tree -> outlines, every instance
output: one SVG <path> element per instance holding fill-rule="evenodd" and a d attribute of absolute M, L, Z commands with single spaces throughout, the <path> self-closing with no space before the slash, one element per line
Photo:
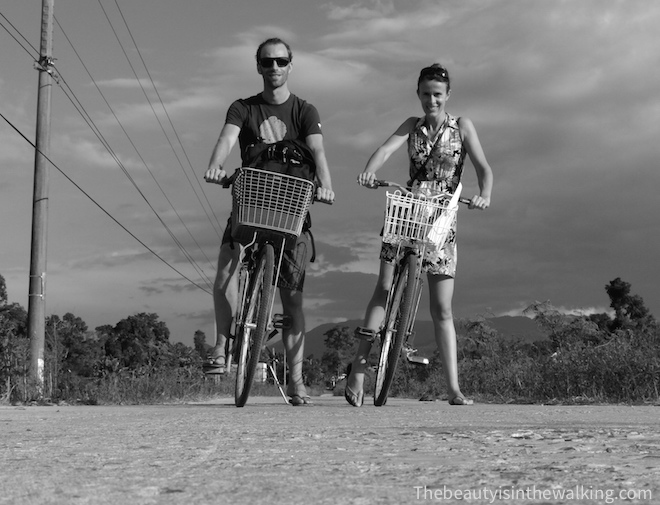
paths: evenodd
<path fill-rule="evenodd" d="M 6 285 L 4 277 L 0 274 L 0 307 L 6 305 L 8 300 Z"/>
<path fill-rule="evenodd" d="M 325 337 L 325 343 L 327 350 L 323 354 L 321 361 L 322 367 L 326 376 L 335 377 L 341 375 L 343 368 L 351 361 L 356 344 L 356 340 L 352 332 L 348 326 L 336 326 L 324 333 Z"/>
<path fill-rule="evenodd" d="M 618 277 L 604 287 L 611 301 L 610 307 L 614 308 L 615 314 L 615 318 L 610 327 L 611 331 L 631 326 L 640 326 L 654 321 L 649 310 L 645 305 L 642 297 L 630 294 L 631 285 Z"/>
<path fill-rule="evenodd" d="M 107 357 L 118 359 L 121 366 L 134 369 L 144 366 L 153 367 L 157 366 L 160 358 L 167 354 L 169 346 L 169 330 L 164 322 L 158 320 L 158 315 L 154 313 L 140 313 L 121 320 L 110 332 L 105 334 L 103 343 Z M 107 332 L 107 327 L 102 329 Z"/>
<path fill-rule="evenodd" d="M 26 373 L 28 364 L 29 340 L 27 334 L 27 312 L 20 304 L 16 303 L 9 304 L 4 277 L 0 274 L 0 398 L 9 400 L 15 387 L 19 384 L 19 379 Z"/>
<path fill-rule="evenodd" d="M 205 358 L 207 354 L 206 334 L 201 330 L 197 330 L 194 334 L 194 349 L 196 350 L 200 357 Z"/>
<path fill-rule="evenodd" d="M 47 342 L 59 367 L 58 374 L 62 371 L 84 377 L 90 377 L 94 375 L 96 366 L 102 355 L 102 349 L 97 339 L 91 335 L 85 322 L 80 318 L 71 313 L 66 313 L 61 320 L 56 314 L 46 319 L 46 332 Z"/>
<path fill-rule="evenodd" d="M 537 302 L 527 307 L 522 313 L 526 315 L 530 313 L 535 314 L 534 320 L 543 328 L 547 330 L 549 339 L 551 341 L 555 351 L 561 351 L 568 345 L 579 343 L 598 344 L 604 339 L 597 323 L 588 317 L 568 315 L 562 313 L 552 305 L 549 301 L 541 302 Z"/>

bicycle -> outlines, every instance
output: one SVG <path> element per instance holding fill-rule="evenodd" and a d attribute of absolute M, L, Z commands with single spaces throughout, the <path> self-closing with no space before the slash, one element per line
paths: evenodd
<path fill-rule="evenodd" d="M 238 169 L 222 186 L 232 186 L 232 236 L 242 244 L 239 260 L 239 295 L 234 317 L 233 345 L 228 342 L 229 351 L 226 355 L 229 363 L 236 362 L 235 406 L 242 407 L 246 404 L 256 374 L 267 335 L 272 336 L 279 330 L 287 327 L 288 322 L 282 314 L 273 315 L 274 293 L 279 277 L 285 247 L 293 245 L 300 234 L 309 208 L 314 199 L 315 186 L 313 182 L 284 174 L 245 167 Z"/>
<path fill-rule="evenodd" d="M 378 331 L 360 327 L 355 332 L 356 337 L 381 344 L 374 393 L 374 405 L 384 406 L 394 378 L 399 358 L 403 353 L 410 363 L 427 365 L 429 360 L 415 355 L 416 350 L 412 348 L 414 333 L 413 329 L 423 286 L 422 260 L 428 247 L 441 249 L 445 242 L 460 203 L 469 204 L 471 200 L 460 197 L 462 185 L 457 188 L 454 194 L 441 194 L 429 197 L 413 193 L 399 184 L 383 180 L 374 180 L 372 187 L 397 187 L 396 191 L 386 193 L 387 203 L 382 242 L 397 245 L 397 261 L 394 266 L 392 285 L 386 301 L 384 318 Z"/>

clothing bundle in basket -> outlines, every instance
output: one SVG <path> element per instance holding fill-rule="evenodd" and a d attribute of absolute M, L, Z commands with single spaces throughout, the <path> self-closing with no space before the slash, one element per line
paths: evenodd
<path fill-rule="evenodd" d="M 245 159 L 249 160 L 246 166 L 285 174 L 312 181 L 316 179 L 316 167 L 312 153 L 308 146 L 303 141 L 297 140 L 283 140 L 271 144 L 259 143 L 250 145 L 246 149 L 246 154 Z"/>
<path fill-rule="evenodd" d="M 305 142 L 298 140 L 282 140 L 270 144 L 259 142 L 246 147 L 243 159 L 248 161 L 245 166 L 269 172 L 279 173 L 314 183 L 316 178 L 316 166 L 312 152 Z M 310 213 L 308 211 L 303 218 L 302 231 L 298 230 L 295 234 L 306 233 L 309 237 L 312 249 L 311 262 L 315 261 L 315 246 L 313 236 L 310 229 L 312 224 Z M 286 204 L 281 209 L 277 204 L 269 212 L 268 219 L 271 225 L 276 220 L 273 213 L 279 213 L 278 218 L 283 222 L 297 217 L 287 215 Z M 252 232 L 245 229 L 235 221 L 232 234 L 235 239 L 242 242 L 252 236 Z M 259 193 L 261 202 L 256 202 L 258 208 L 263 201 L 262 196 L 268 196 L 269 188 L 265 188 Z M 284 231 L 280 226 L 276 225 L 269 228 Z M 295 240 L 287 242 L 287 247 L 293 247 Z M 255 207 L 255 213 L 259 211 Z"/>

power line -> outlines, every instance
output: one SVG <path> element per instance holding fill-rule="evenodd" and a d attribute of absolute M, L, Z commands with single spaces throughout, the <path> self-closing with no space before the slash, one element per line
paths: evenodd
<path fill-rule="evenodd" d="M 189 254 L 184 245 L 182 244 L 149 201 L 129 172 L 107 142 L 103 139 L 102 143 L 117 163 L 120 168 L 161 223 L 172 239 L 193 267 L 201 277 L 205 278 L 208 284 L 212 286 L 212 281 L 197 264 L 193 257 Z M 144 159 L 103 93 L 92 75 L 63 29 L 56 17 L 55 20 L 72 49 L 94 85 L 106 104 L 122 131 L 135 151 L 150 175 L 172 207 L 174 207 L 158 182 Z M 99 138 L 100 132 L 95 126 L 93 130 Z M 94 123 L 90 116 L 85 112 L 86 117 L 89 118 L 89 122 Z M 208 257 L 207 260 L 213 266 Z M 175 209 L 175 213 L 180 217 Z"/>
<path fill-rule="evenodd" d="M 133 233 L 114 217 L 105 209 L 90 195 L 81 187 L 76 183 L 58 166 L 48 157 L 38 151 L 44 158 L 68 180 L 72 184 L 95 205 L 112 220 L 126 232 L 146 249 L 176 273 L 200 289 L 212 295 L 212 293 L 192 280 L 169 263 L 155 251 L 142 241 Z M 7 118 L 0 111 L 0 117 L 22 137 L 27 142 L 37 151 L 37 146 L 30 140 Z"/>
<path fill-rule="evenodd" d="M 194 177 L 194 169 L 183 144 L 174 125 L 150 72 L 134 37 L 132 32 L 120 7 L 117 0 L 114 1 L 126 28 L 130 36 L 134 46 L 155 92 L 172 129 L 172 130 L 193 174 L 193 180 L 195 180 L 208 206 L 212 210 L 212 206 L 209 201 L 198 178 Z M 192 184 L 192 182 L 175 151 L 171 143 L 170 145 L 184 174 L 204 211 L 206 212 L 206 208 L 200 199 L 195 189 Z M 210 216 L 206 213 L 212 226 L 215 228 L 214 223 L 211 221 Z M 163 128 L 163 132 L 169 141 L 166 133 Z M 145 91 L 145 96 L 149 102 L 149 99 Z M 141 87 L 141 82 L 138 78 L 138 82 Z M 218 227 L 222 227 L 218 221 Z M 158 118 L 154 110 L 154 115 Z"/>
<path fill-rule="evenodd" d="M 26 44 L 30 46 L 36 55 L 34 58 L 36 60 L 39 56 L 39 50 L 30 43 L 12 23 L 8 20 L 4 14 L 0 13 L 0 15 L 20 36 L 24 40 Z M 7 33 L 31 56 L 34 56 L 30 52 L 7 28 L 4 24 L 0 23 Z"/>
<path fill-rule="evenodd" d="M 135 187 L 140 194 L 186 257 L 193 267 L 206 281 L 208 285 L 212 285 L 211 281 L 197 265 L 193 258 L 188 254 L 183 245 L 176 237 L 145 196 L 104 137 L 71 88 L 58 70 L 56 80 L 65 95 L 115 161 Z M 117 224 L 128 233 L 139 243 L 177 273 L 197 287 L 210 294 L 210 291 L 197 284 L 171 265 L 124 226 L 58 167 L 55 163 L 42 153 L 41 154 L 79 190 Z M 103 95 L 62 28 L 56 19 L 58 25 L 69 42 L 72 48 L 108 106 L 113 113 L 112 108 Z M 0 15 L 37 54 L 38 57 L 39 52 L 1 12 Z M 0 113 L 3 119 L 29 143 L 36 149 L 35 145 L 2 114 Z M 7 33 L 32 57 L 30 52 L 9 30 L 4 24 L 0 23 Z M 120 123 L 123 131 L 128 137 L 128 134 Z M 66 89 L 59 82 L 64 82 Z M 146 163 L 138 152 L 138 156 Z M 135 149 L 138 150 L 131 141 Z M 115 114 L 115 118 L 119 121 Z"/>
<path fill-rule="evenodd" d="M 100 0 L 98 2 L 131 70 L 151 109 L 153 114 L 161 129 L 190 186 L 207 216 L 211 224 L 220 238 L 220 233 L 211 219 L 207 211 L 189 177 L 154 107 L 151 100 L 142 83 L 114 26 Z M 192 170 L 192 166 L 178 134 L 150 72 L 122 11 L 117 2 L 115 1 L 118 10 L 143 66 L 164 112 L 168 120 L 172 130 Z M 189 233 L 192 239 L 197 243 L 185 224 L 181 219 L 173 205 L 172 208 L 184 227 Z M 198 179 L 196 180 L 201 190 L 201 185 Z M 162 189 L 161 190 L 166 199 L 169 200 Z M 210 202 L 206 201 L 210 209 L 211 207 Z"/>

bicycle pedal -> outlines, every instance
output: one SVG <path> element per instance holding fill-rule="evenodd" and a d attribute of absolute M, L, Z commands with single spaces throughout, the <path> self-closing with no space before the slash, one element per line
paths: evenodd
<path fill-rule="evenodd" d="M 377 331 L 362 327 L 357 327 L 354 332 L 354 337 L 363 340 L 373 343 L 376 339 Z"/>
<path fill-rule="evenodd" d="M 409 363 L 417 365 L 422 365 L 424 366 L 429 365 L 429 360 L 430 359 L 419 356 L 407 356 L 407 359 Z"/>
<path fill-rule="evenodd" d="M 277 329 L 290 329 L 292 326 L 292 320 L 290 316 L 286 316 L 282 314 L 274 314 L 273 319 L 273 327 Z"/>
<path fill-rule="evenodd" d="M 419 365 L 429 365 L 429 359 L 421 356 L 415 356 L 417 350 L 411 347 L 406 345 L 402 350 L 406 357 L 409 363 Z"/>

